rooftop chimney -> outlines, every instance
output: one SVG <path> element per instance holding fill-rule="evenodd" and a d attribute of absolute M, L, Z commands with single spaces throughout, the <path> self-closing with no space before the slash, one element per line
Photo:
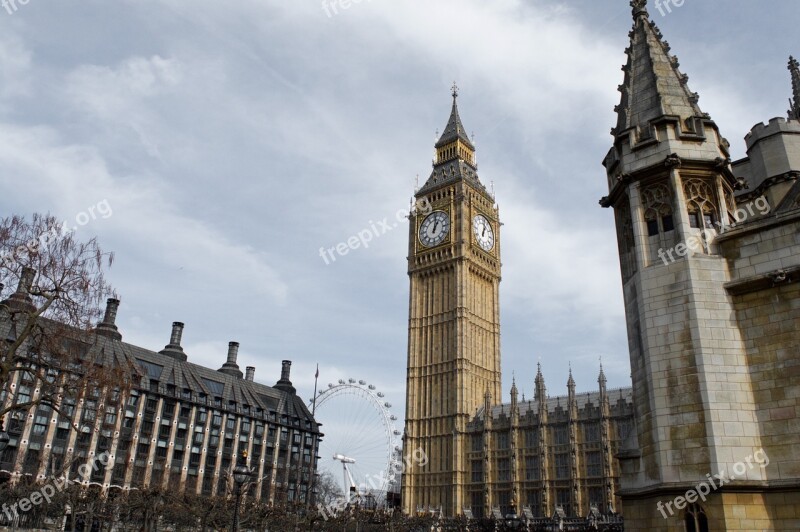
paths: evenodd
<path fill-rule="evenodd" d="M 182 334 L 184 326 L 183 322 L 174 322 L 172 326 L 172 330 L 169 344 L 159 353 L 165 355 L 166 355 L 183 362 L 187 361 L 187 357 L 181 345 Z"/>
<path fill-rule="evenodd" d="M 25 266 L 22 271 L 16 292 L 7 299 L 3 301 L 11 311 L 17 311 L 34 312 L 36 309 L 29 295 L 37 271 Z"/>
<path fill-rule="evenodd" d="M 292 385 L 290 378 L 290 373 L 292 361 L 287 360 L 282 361 L 282 368 L 281 377 L 274 387 L 279 390 L 294 394 L 296 393 L 296 389 Z"/>
<path fill-rule="evenodd" d="M 255 367 L 251 366 L 247 366 L 246 369 L 245 380 L 253 382 L 254 380 Z"/>
<path fill-rule="evenodd" d="M 122 337 L 115 323 L 120 300 L 113 298 L 108 298 L 104 318 L 97 326 L 95 330 L 96 334 L 117 340 L 121 340 Z"/>
<path fill-rule="evenodd" d="M 240 343 L 231 341 L 229 344 L 226 363 L 217 371 L 242 379 L 243 375 L 237 363 L 239 344 Z"/>
<path fill-rule="evenodd" d="M 16 293 L 21 295 L 28 296 L 32 286 L 36 273 L 36 271 L 31 268 L 25 267 L 22 272 Z"/>

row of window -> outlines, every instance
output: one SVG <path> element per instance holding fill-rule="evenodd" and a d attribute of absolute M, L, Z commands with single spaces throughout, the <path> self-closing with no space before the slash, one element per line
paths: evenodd
<path fill-rule="evenodd" d="M 581 423 L 581 433 L 583 437 L 580 441 L 584 443 L 596 443 L 601 441 L 601 426 L 599 422 Z M 569 429 L 567 425 L 551 427 L 553 438 L 552 445 L 569 445 Z M 524 429 L 522 433 L 525 448 L 539 448 L 539 431 L 535 429 Z M 510 432 L 494 432 L 496 450 L 508 450 L 510 446 Z M 631 424 L 630 418 L 616 420 L 617 436 L 620 440 L 626 438 L 630 430 Z M 479 452 L 483 450 L 484 434 L 473 434 L 471 448 L 472 452 Z"/>
<path fill-rule="evenodd" d="M 585 453 L 585 461 L 586 477 L 599 478 L 604 477 L 603 454 L 599 451 Z M 559 453 L 554 455 L 554 471 L 556 480 L 566 480 L 570 478 L 571 462 L 569 453 Z M 538 456 L 526 456 L 525 461 L 525 480 L 540 480 L 541 475 L 540 460 Z M 506 482 L 511 480 L 511 460 L 507 458 L 501 458 L 495 461 L 498 482 Z M 471 461 L 471 479 L 473 483 L 483 483 L 484 477 L 483 460 L 477 459 Z"/>

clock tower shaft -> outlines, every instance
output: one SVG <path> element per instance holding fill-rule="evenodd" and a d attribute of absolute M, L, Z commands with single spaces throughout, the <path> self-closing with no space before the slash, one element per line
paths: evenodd
<path fill-rule="evenodd" d="M 410 280 L 408 366 L 404 452 L 408 455 L 421 449 L 429 459 L 424 466 L 411 464 L 403 476 L 402 498 L 404 510 L 410 514 L 422 509 L 440 509 L 448 516 L 459 515 L 464 507 L 471 505 L 470 494 L 466 492 L 468 465 L 465 459 L 466 445 L 465 427 L 468 421 L 484 403 L 486 393 L 499 400 L 501 392 L 499 309 L 500 256 L 499 213 L 493 198 L 478 179 L 474 146 L 465 133 L 457 111 L 455 87 L 452 112 L 444 133 L 436 145 L 436 157 L 431 177 L 417 193 L 417 204 L 429 205 L 433 211 L 411 213 L 410 219 L 408 269 Z M 432 234 L 428 221 L 446 217 L 450 221 L 447 234 Z"/>

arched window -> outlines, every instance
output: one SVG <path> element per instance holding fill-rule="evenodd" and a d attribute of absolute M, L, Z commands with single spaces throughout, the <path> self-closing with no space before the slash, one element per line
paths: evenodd
<path fill-rule="evenodd" d="M 672 203 L 672 195 L 670 189 L 664 184 L 654 185 L 642 190 L 642 203 L 645 214 L 645 220 L 647 227 L 647 232 L 650 237 L 674 230 L 674 225 Z"/>
<path fill-rule="evenodd" d="M 686 532 L 709 532 L 708 521 L 705 513 L 701 506 L 697 504 L 691 504 L 686 511 L 685 518 Z"/>
<path fill-rule="evenodd" d="M 685 193 L 690 224 L 691 227 L 697 229 L 715 229 L 720 220 L 715 199 L 716 197 L 710 184 L 701 180 L 690 180 L 685 183 Z"/>
<path fill-rule="evenodd" d="M 626 194 L 615 207 L 615 212 L 617 220 L 618 242 L 623 282 L 627 281 L 636 273 L 637 269 L 635 242 L 630 203 L 629 199 Z"/>
<path fill-rule="evenodd" d="M 677 235 L 673 215 L 673 196 L 672 191 L 666 184 L 660 183 L 642 189 L 641 194 L 643 215 L 644 213 L 645 232 L 649 248 L 648 252 L 650 263 L 654 263 L 664 256 L 664 249 L 671 249 L 677 242 Z"/>

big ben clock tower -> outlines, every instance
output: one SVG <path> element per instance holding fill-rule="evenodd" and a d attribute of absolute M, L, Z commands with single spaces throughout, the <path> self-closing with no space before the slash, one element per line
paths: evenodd
<path fill-rule="evenodd" d="M 501 387 L 499 312 L 500 253 L 499 216 L 493 199 L 479 179 L 475 159 L 475 148 L 466 133 L 457 109 L 457 88 L 454 84 L 452 112 L 444 132 L 438 141 L 432 174 L 416 195 L 417 205 L 431 206 L 423 212 L 418 209 L 410 216 L 408 267 L 410 282 L 408 365 L 404 453 L 409 454 L 421 449 L 429 459 L 423 467 L 412 462 L 403 475 L 402 500 L 404 511 L 414 513 L 419 508 L 442 509 L 446 516 L 460 515 L 463 508 L 471 505 L 465 490 L 469 472 L 465 458 L 466 444 L 464 433 L 468 420 L 484 402 L 488 393 L 495 401 L 500 399 Z"/>

